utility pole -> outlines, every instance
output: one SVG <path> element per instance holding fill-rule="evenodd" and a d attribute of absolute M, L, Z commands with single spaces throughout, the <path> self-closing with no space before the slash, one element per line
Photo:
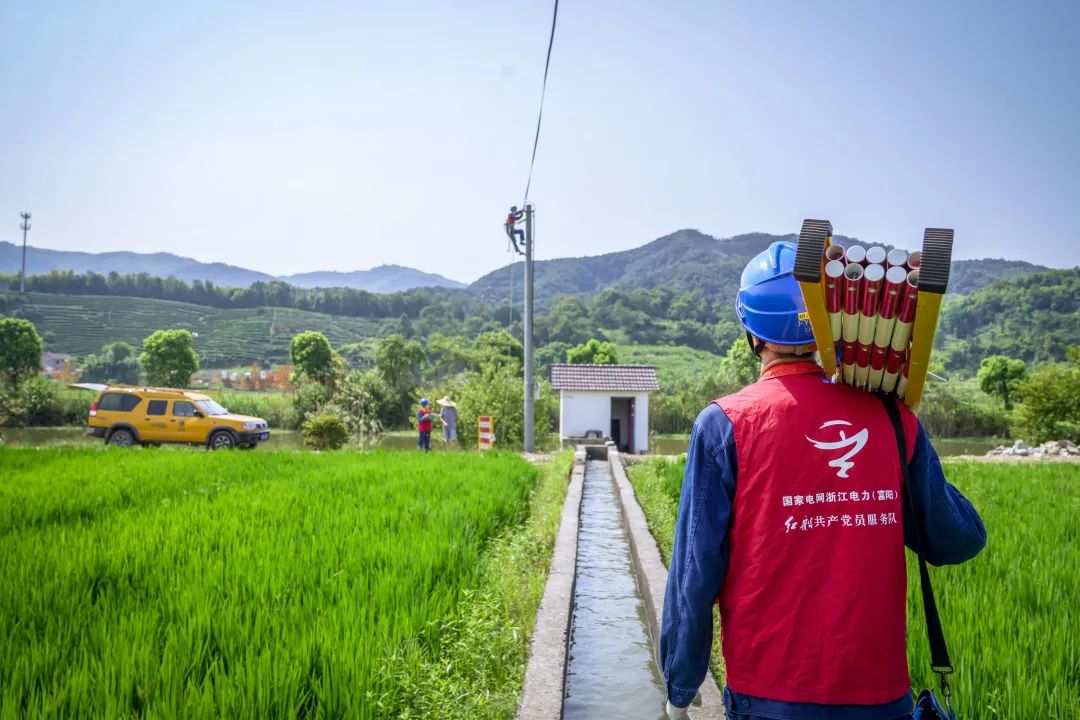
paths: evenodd
<path fill-rule="evenodd" d="M 20 227 L 23 232 L 22 258 L 20 276 L 20 294 L 25 294 L 25 288 L 26 260 L 27 234 L 31 226 L 29 222 L 31 214 L 25 211 L 19 214 L 22 220 Z"/>
<path fill-rule="evenodd" d="M 524 313 L 524 426 L 524 448 L 526 452 L 533 452 L 535 448 L 534 437 L 534 396 L 535 392 L 533 348 L 533 303 L 534 295 L 533 286 L 534 212 L 531 204 L 526 203 L 524 210 L 525 230 L 525 248 Z"/>

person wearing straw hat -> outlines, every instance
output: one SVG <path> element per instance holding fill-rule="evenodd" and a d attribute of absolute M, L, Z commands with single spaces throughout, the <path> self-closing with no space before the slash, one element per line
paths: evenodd
<path fill-rule="evenodd" d="M 666 686 L 669 718 L 683 718 L 707 674 L 713 631 L 713 604 L 719 604 L 726 675 L 724 702 L 728 720 L 892 720 L 911 717 L 913 703 L 906 651 L 906 577 L 904 545 L 918 546 L 933 565 L 961 563 L 975 556 L 986 543 L 986 532 L 977 511 L 947 480 L 923 427 L 907 407 L 899 410 L 906 443 L 910 497 L 902 501 L 903 474 L 895 429 L 883 404 L 872 393 L 829 381 L 813 358 L 815 344 L 798 284 L 793 275 L 796 244 L 777 241 L 747 264 L 735 306 L 753 352 L 761 359 L 760 379 L 739 392 L 713 401 L 697 418 L 690 438 L 661 623 L 659 659 Z"/>
<path fill-rule="evenodd" d="M 443 438 L 445 444 L 452 446 L 457 446 L 457 428 L 458 413 L 456 403 L 447 396 L 445 396 L 437 401 L 440 407 L 439 416 L 442 422 Z"/>

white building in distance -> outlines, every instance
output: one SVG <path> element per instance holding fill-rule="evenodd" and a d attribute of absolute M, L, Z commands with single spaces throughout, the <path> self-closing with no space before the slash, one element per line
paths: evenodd
<path fill-rule="evenodd" d="M 642 453 L 649 449 L 649 393 L 659 389 L 654 366 L 643 365 L 555 364 L 551 367 L 551 384 L 560 394 L 560 441 L 565 443 L 588 437 L 600 437 L 612 439 L 621 452 Z"/>

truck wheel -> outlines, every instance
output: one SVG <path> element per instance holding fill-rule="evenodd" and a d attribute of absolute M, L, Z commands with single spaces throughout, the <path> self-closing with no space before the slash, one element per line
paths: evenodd
<path fill-rule="evenodd" d="M 135 445 L 135 440 L 134 434 L 129 430 L 122 428 L 118 428 L 110 434 L 106 442 L 107 444 L 125 447 Z"/>
<path fill-rule="evenodd" d="M 211 450 L 228 449 L 233 449 L 236 445 L 236 441 L 230 432 L 222 430 L 214 433 L 209 440 L 209 447 Z"/>

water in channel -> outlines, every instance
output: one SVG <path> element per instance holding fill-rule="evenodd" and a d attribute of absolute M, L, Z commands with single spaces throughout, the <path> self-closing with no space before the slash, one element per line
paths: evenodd
<path fill-rule="evenodd" d="M 567 720 L 595 720 L 609 718 L 620 720 L 662 720 L 665 716 L 663 683 L 653 658 L 654 652 L 647 632 L 644 607 L 635 582 L 627 537 L 624 531 L 607 460 L 589 460 L 586 465 L 580 514 L 574 611 L 570 644 L 563 718 Z"/>

